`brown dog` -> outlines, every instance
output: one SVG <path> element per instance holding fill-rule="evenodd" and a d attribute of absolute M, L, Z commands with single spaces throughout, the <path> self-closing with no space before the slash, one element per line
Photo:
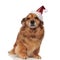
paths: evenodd
<path fill-rule="evenodd" d="M 26 58 L 31 57 L 38 58 L 42 58 L 38 55 L 40 47 L 42 41 L 43 35 L 44 37 L 44 32 L 43 21 L 42 21 L 38 18 L 36 14 L 32 13 L 30 13 L 27 17 L 23 19 L 21 23 L 22 23 L 23 26 L 22 27 L 18 34 L 16 41 L 15 45 L 14 43 L 14 48 L 8 53 L 11 54 L 15 54 L 21 58 Z"/>

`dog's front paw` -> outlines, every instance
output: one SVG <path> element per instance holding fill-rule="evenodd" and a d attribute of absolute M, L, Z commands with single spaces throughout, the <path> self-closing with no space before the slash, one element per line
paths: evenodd
<path fill-rule="evenodd" d="M 29 57 L 25 54 L 20 54 L 19 57 L 23 59 L 27 59 Z"/>
<path fill-rule="evenodd" d="M 37 55 L 33 55 L 33 57 L 37 59 L 41 59 L 41 56 Z"/>

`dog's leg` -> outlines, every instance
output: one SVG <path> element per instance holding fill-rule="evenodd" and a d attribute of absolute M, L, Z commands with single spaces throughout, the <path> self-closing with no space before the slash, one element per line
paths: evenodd
<path fill-rule="evenodd" d="M 38 55 L 39 51 L 39 48 L 37 49 L 33 52 L 33 57 L 36 58 L 41 59 L 41 56 Z"/>
<path fill-rule="evenodd" d="M 25 46 L 21 43 L 20 43 L 16 46 L 15 51 L 16 55 L 17 55 L 21 58 L 25 58 L 23 59 L 27 58 L 27 52 L 25 51 L 27 51 Z"/>

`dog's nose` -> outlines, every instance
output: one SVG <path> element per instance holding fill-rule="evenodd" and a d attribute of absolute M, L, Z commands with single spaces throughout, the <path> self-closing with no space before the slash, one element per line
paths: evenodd
<path fill-rule="evenodd" d="M 34 24 L 34 20 L 33 21 L 32 19 L 31 24 Z"/>

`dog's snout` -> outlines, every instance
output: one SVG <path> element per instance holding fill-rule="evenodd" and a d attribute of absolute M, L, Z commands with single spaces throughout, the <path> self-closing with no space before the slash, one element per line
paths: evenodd
<path fill-rule="evenodd" d="M 34 20 L 33 21 L 32 19 L 31 24 L 34 24 Z"/>

